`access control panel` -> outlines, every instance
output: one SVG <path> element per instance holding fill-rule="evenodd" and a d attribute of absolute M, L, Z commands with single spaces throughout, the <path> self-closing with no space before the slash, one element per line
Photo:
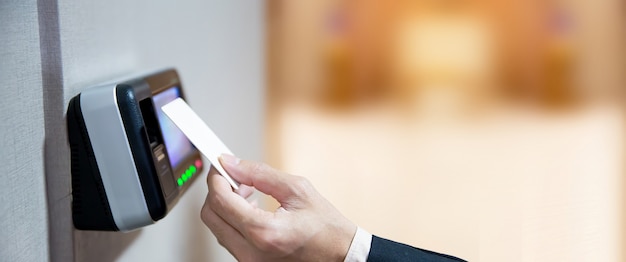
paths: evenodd
<path fill-rule="evenodd" d="M 160 72 L 109 84 L 89 88 L 72 98 L 68 106 L 67 117 L 68 138 L 71 150 L 72 208 L 74 226 L 81 230 L 129 231 L 154 223 L 163 218 L 173 207 L 180 197 L 203 169 L 203 164 L 199 151 L 162 111 L 161 107 L 178 98 L 184 98 L 183 88 L 177 72 L 172 68 Z"/>

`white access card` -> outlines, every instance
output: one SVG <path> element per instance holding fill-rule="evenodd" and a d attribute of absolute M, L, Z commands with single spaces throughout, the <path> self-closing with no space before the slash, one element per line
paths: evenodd
<path fill-rule="evenodd" d="M 187 137 L 204 156 L 208 158 L 211 163 L 217 170 L 230 184 L 235 190 L 239 188 L 239 183 L 232 179 L 223 168 L 219 161 L 220 154 L 228 154 L 232 155 L 232 153 L 206 124 L 189 106 L 182 98 L 177 98 L 171 102 L 161 107 L 163 111 L 172 121 Z"/>

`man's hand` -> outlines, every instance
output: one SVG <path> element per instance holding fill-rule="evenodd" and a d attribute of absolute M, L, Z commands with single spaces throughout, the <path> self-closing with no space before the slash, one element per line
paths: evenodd
<path fill-rule="evenodd" d="M 220 160 L 223 167 L 241 186 L 237 192 L 233 192 L 228 182 L 213 169 L 209 173 L 207 180 L 209 191 L 201 213 L 202 219 L 215 235 L 219 243 L 240 261 L 343 261 L 347 253 L 357 228 L 316 191 L 310 183 L 304 178 L 283 173 L 261 163 L 241 160 L 229 155 L 222 155 Z M 258 208 L 245 200 L 255 189 L 273 197 L 280 203 L 280 207 L 272 213 Z"/>

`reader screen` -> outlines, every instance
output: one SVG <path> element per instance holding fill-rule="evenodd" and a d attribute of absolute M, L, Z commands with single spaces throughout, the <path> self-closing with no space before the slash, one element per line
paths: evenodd
<path fill-rule="evenodd" d="M 172 87 L 153 96 L 153 101 L 162 133 L 164 141 L 172 168 L 176 168 L 184 159 L 194 152 L 194 147 L 182 132 L 162 111 L 161 107 L 181 96 L 180 95 L 179 87 Z"/>

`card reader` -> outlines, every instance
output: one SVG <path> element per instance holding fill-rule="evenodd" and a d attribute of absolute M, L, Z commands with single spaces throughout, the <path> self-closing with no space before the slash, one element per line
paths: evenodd
<path fill-rule="evenodd" d="M 72 215 L 75 228 L 82 230 L 128 231 L 152 224 L 164 217 L 202 170 L 203 163 L 199 152 L 184 135 L 162 112 L 161 107 L 175 99 L 184 97 L 181 83 L 177 73 L 173 68 L 145 76 L 89 88 L 70 100 L 67 113 L 67 125 L 71 154 L 72 196 Z"/>

